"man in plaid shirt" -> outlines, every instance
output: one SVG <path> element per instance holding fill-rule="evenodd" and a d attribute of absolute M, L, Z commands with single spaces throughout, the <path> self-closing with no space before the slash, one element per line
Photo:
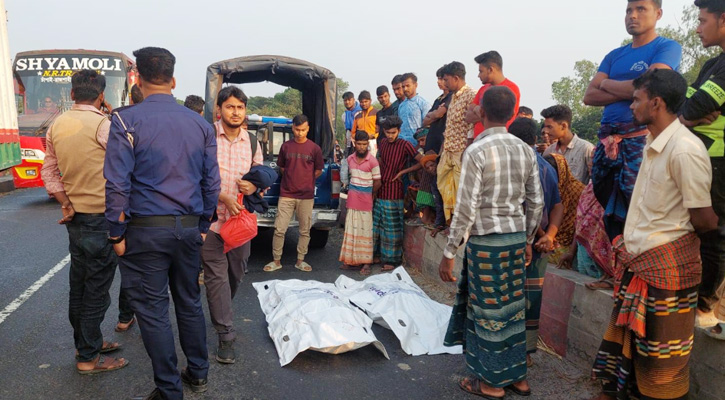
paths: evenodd
<path fill-rule="evenodd" d="M 487 90 L 482 98 L 481 116 L 487 128 L 463 154 L 461 178 L 447 246 L 439 268 L 442 281 L 455 281 L 452 272 L 457 251 L 467 235 L 465 257 L 456 299 L 445 340 L 447 346 L 464 345 L 466 350 L 466 363 L 473 376 L 460 381 L 459 385 L 465 391 L 488 398 L 504 398 L 504 387 L 524 396 L 532 394 L 527 382 L 524 278 L 526 265 L 531 261 L 531 247 L 540 222 L 544 203 L 535 153 L 531 147 L 507 131 L 506 124 L 514 114 L 516 97 L 508 87 L 496 86 Z"/>
<path fill-rule="evenodd" d="M 233 321 L 232 300 L 244 275 L 250 253 L 251 241 L 224 254 L 224 243 L 219 233 L 224 223 L 232 216 L 239 214 L 244 207 L 238 200 L 238 194 L 250 195 L 263 188 L 257 188 L 252 183 L 241 179 L 253 165 L 261 165 L 263 161 L 261 146 L 257 145 L 255 154 L 252 154 L 251 135 L 241 126 L 245 122 L 247 97 L 240 88 L 229 86 L 219 92 L 217 103 L 222 119 L 214 124 L 217 135 L 217 155 L 221 180 L 221 190 L 217 207 L 218 220 L 211 225 L 209 233 L 202 248 L 202 257 L 204 272 L 204 280 L 211 319 L 219 338 L 219 343 L 215 358 L 219 363 L 230 364 L 235 362 L 234 342 L 236 337 Z"/>

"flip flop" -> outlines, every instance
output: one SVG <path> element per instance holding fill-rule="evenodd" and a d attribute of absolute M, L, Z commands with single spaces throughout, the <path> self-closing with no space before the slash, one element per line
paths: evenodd
<path fill-rule="evenodd" d="M 303 261 L 299 264 L 300 265 L 295 264 L 295 268 L 304 272 L 310 272 L 312 271 L 312 267 L 307 263 Z"/>
<path fill-rule="evenodd" d="M 711 332 L 714 327 L 706 328 L 702 328 L 705 334 L 708 336 L 717 340 L 725 341 L 725 322 L 721 322 L 716 325 L 716 326 L 720 326 L 721 331 L 718 335 L 718 333 Z"/>
<path fill-rule="evenodd" d="M 592 290 L 610 290 L 614 288 L 614 284 L 611 280 L 607 279 L 608 280 L 602 280 L 585 284 L 585 288 Z"/>
<path fill-rule="evenodd" d="M 345 264 L 343 264 L 339 266 L 339 269 L 349 271 L 360 271 L 361 267 L 359 266 L 353 266 Z"/>
<path fill-rule="evenodd" d="M 385 272 L 392 271 L 397 267 L 390 265 L 384 265 L 381 270 L 381 271 Z"/>
<path fill-rule="evenodd" d="M 471 394 L 479 396 L 486 399 L 493 400 L 499 400 L 504 398 L 506 396 L 494 396 L 485 394 L 480 391 L 480 384 L 478 380 L 469 378 L 464 378 L 459 381 L 459 387 L 463 390 Z M 477 385 L 479 390 L 474 390 L 473 387 L 474 381 Z"/>
<path fill-rule="evenodd" d="M 129 364 L 128 360 L 121 358 L 115 358 L 99 355 L 97 360 L 94 364 L 94 368 L 89 370 L 82 370 L 77 367 L 77 372 L 82 375 L 88 375 L 111 371 L 119 369 L 125 367 Z"/>
<path fill-rule="evenodd" d="M 696 315 L 695 326 L 695 327 L 702 328 L 709 328 L 705 330 L 707 330 L 715 326 L 720 322 L 716 317 L 711 314 L 707 315 L 709 316 L 704 317 L 700 315 Z"/>
<path fill-rule="evenodd" d="M 525 396 L 530 396 L 532 393 L 531 389 L 527 390 L 521 390 L 517 388 L 512 384 L 505 387 L 506 390 L 510 390 L 511 391 L 517 395 L 527 397 Z"/>
<path fill-rule="evenodd" d="M 370 275 L 371 275 L 372 271 L 372 269 L 368 264 L 367 266 L 363 266 L 360 270 L 360 274 L 365 276 Z"/>
<path fill-rule="evenodd" d="M 104 341 L 101 349 L 98 353 L 107 353 L 115 351 L 121 349 L 122 345 L 120 343 L 116 342 L 108 342 Z"/>
<path fill-rule="evenodd" d="M 445 226 L 443 226 L 437 225 L 439 226 L 435 226 L 431 231 L 431 237 L 436 237 L 438 233 L 442 232 L 445 228 Z"/>
<path fill-rule="evenodd" d="M 127 331 L 135 324 L 136 320 L 135 315 L 130 322 L 123 323 L 119 321 L 116 326 L 115 331 L 118 332 L 123 332 Z M 127 325 L 125 327 L 121 326 L 123 325 Z"/>
<path fill-rule="evenodd" d="M 271 263 L 266 264 L 263 269 L 264 272 L 273 272 L 282 268 L 282 264 L 278 265 L 274 262 L 269 262 Z"/>

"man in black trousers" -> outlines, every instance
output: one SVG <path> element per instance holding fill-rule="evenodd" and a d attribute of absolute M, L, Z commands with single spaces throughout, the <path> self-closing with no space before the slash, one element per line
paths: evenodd
<path fill-rule="evenodd" d="M 167 49 L 147 47 L 134 52 L 139 74 L 138 85 L 144 96 L 143 103 L 122 111 L 112 119 L 104 171 L 106 179 L 106 217 L 110 224 L 109 241 L 118 255 L 122 276 L 122 288 L 127 292 L 138 321 L 145 347 L 152 363 L 156 388 L 146 399 L 183 399 L 182 381 L 190 386 L 195 393 L 207 390 L 208 358 L 205 323 L 198 281 L 201 246 L 215 214 L 220 188 L 220 178 L 217 160 L 216 136 L 213 128 L 198 114 L 176 103 L 171 91 L 175 88 L 174 70 L 175 58 Z M 187 367 L 179 374 L 172 329 L 169 317 L 169 288 L 174 301 L 181 346 L 187 360 Z"/>

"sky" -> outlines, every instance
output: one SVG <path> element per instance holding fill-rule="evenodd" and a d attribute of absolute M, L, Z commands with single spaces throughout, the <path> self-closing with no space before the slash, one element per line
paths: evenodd
<path fill-rule="evenodd" d="M 497 50 L 504 59 L 504 74 L 521 88 L 521 104 L 532 108 L 536 114 L 553 103 L 550 84 L 562 77 L 572 75 L 575 61 L 586 59 L 598 62 L 627 36 L 624 25 L 626 1 L 556 0 L 520 0 L 516 1 L 464 0 L 434 1 L 368 0 L 360 3 L 335 0 L 196 1 L 190 0 L 130 0 L 108 1 L 5 0 L 11 55 L 23 51 L 47 49 L 89 49 L 119 51 L 131 56 L 134 50 L 146 46 L 166 47 L 176 56 L 177 99 L 193 94 L 204 96 L 206 67 L 214 62 L 243 56 L 269 54 L 299 58 L 327 68 L 350 84 L 350 91 L 369 90 L 372 94 L 380 84 L 390 85 L 391 78 L 398 73 L 415 72 L 419 78 L 419 94 L 431 102 L 440 94 L 434 72 L 444 64 L 455 60 L 466 64 L 468 84 L 476 89 L 481 86 L 474 57 L 486 51 Z M 664 15 L 658 26 L 677 25 L 683 8 L 692 4 L 694 0 L 664 0 Z M 285 89 L 275 84 L 260 83 L 242 86 L 248 96 L 270 96 Z"/>

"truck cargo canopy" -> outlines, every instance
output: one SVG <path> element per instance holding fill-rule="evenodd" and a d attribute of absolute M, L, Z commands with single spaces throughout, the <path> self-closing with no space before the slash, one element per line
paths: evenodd
<path fill-rule="evenodd" d="M 213 122 L 215 114 L 215 108 L 218 92 L 223 88 L 224 84 L 241 84 L 267 81 L 299 90 L 302 94 L 302 112 L 309 118 L 310 128 L 309 138 L 320 146 L 325 157 L 331 157 L 334 150 L 334 132 L 336 124 L 337 84 L 335 75 L 329 70 L 306 61 L 282 56 L 261 55 L 243 57 L 221 61 L 210 65 L 207 69 L 207 79 L 204 114 L 208 122 Z"/>

